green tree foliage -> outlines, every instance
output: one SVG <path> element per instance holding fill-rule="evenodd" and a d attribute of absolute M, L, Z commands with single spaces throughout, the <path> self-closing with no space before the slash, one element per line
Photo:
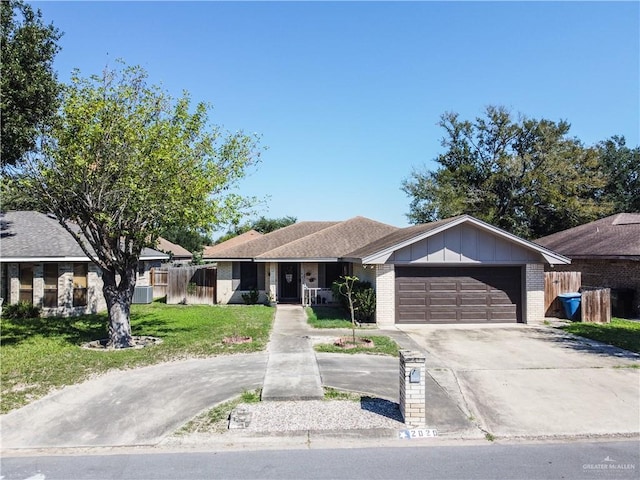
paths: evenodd
<path fill-rule="evenodd" d="M 607 177 L 607 182 L 604 192 L 605 199 L 613 204 L 615 212 L 640 212 L 640 147 L 630 148 L 626 146 L 625 137 L 615 136 L 598 144 L 600 159 L 603 168 Z"/>
<path fill-rule="evenodd" d="M 297 218 L 292 216 L 288 216 L 270 219 L 262 216 L 259 219 L 241 224 L 236 224 L 229 229 L 225 235 L 217 239 L 216 243 L 220 243 L 249 231 L 254 230 L 260 233 L 265 234 L 290 225 L 296 223 Z"/>
<path fill-rule="evenodd" d="M 179 245 L 186 249 L 193 254 L 201 253 L 205 245 L 210 245 L 212 240 L 202 229 L 184 228 L 170 227 L 164 230 L 163 230 L 160 236 L 171 242 Z"/>
<path fill-rule="evenodd" d="M 53 60 L 60 48 L 57 43 L 62 34 L 52 24 L 44 25 L 40 10 L 34 11 L 30 5 L 18 0 L 1 0 L 1 37 L 2 44 L 0 58 L 0 96 L 1 154 L 3 167 L 17 164 L 26 153 L 34 150 L 39 129 L 47 125 L 55 114 L 58 104 L 59 87 L 53 67 Z"/>
<path fill-rule="evenodd" d="M 446 131 L 441 143 L 445 150 L 436 160 L 440 166 L 436 171 L 414 169 L 410 177 L 403 182 L 402 188 L 411 198 L 409 220 L 415 223 L 423 223 L 466 213 L 525 238 L 536 238 L 605 216 L 613 210 L 603 193 L 607 179 L 601 167 L 597 148 L 585 148 L 578 140 L 569 136 L 570 125 L 564 121 L 537 120 L 524 117 L 514 119 L 506 109 L 499 107 L 487 107 L 485 116 L 472 121 L 460 120 L 456 113 L 445 113 L 438 124 Z"/>
<path fill-rule="evenodd" d="M 99 75 L 82 79 L 76 71 L 70 85 L 63 90 L 61 112 L 48 137 L 43 139 L 42 153 L 26 165 L 26 171 L 20 180 L 22 187 L 35 198 L 39 197 L 102 270 L 104 286 L 103 291 L 109 311 L 111 344 L 118 348 L 132 344 L 129 316 L 139 256 L 144 247 L 155 246 L 159 235 L 168 227 L 190 229 L 234 221 L 252 201 L 228 191 L 245 173 L 246 168 L 258 160 L 257 140 L 242 133 L 226 134 L 209 125 L 207 105 L 200 103 L 192 109 L 188 94 L 174 100 L 160 88 L 148 84 L 146 72 L 138 67 L 122 66 Z"/>

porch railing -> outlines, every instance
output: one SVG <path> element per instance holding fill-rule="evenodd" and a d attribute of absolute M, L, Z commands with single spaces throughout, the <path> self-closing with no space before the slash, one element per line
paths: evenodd
<path fill-rule="evenodd" d="M 302 286 L 302 302 L 303 306 L 308 306 L 326 304 L 333 303 L 333 296 L 331 288 L 321 288 L 309 287 L 303 283 Z"/>

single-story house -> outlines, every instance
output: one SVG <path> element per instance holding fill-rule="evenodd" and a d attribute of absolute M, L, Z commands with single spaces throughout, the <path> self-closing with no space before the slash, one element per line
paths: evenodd
<path fill-rule="evenodd" d="M 612 307 L 614 315 L 627 316 L 640 316 L 640 213 L 620 213 L 537 239 L 535 243 L 572 259 L 571 265 L 557 265 L 552 268 L 558 271 L 576 271 L 581 272 L 583 287 L 603 287 L 612 289 Z M 544 268 L 551 269 L 551 265 Z"/>
<path fill-rule="evenodd" d="M 220 303 L 242 303 L 242 293 L 255 289 L 262 295 L 281 302 L 326 303 L 332 300 L 331 287 L 333 281 L 344 275 L 355 275 L 361 280 L 370 282 L 377 293 L 376 323 L 382 327 L 400 323 L 419 323 L 534 322 L 544 319 L 544 265 L 563 265 L 571 262 L 568 258 L 467 215 L 463 215 L 432 223 L 399 228 L 362 217 L 357 217 L 341 222 L 304 221 L 232 246 L 221 245 L 205 259 L 218 262 L 217 298 Z"/>
<path fill-rule="evenodd" d="M 168 254 L 170 257 L 168 263 L 178 266 L 183 265 L 187 265 L 191 263 L 193 259 L 193 254 L 182 246 L 171 242 L 161 237 L 159 237 L 157 244 L 156 249 L 161 252 Z"/>
<path fill-rule="evenodd" d="M 42 307 L 43 315 L 53 315 L 66 316 L 97 312 L 107 309 L 102 290 L 102 274 L 100 269 L 82 250 L 75 240 L 58 222 L 53 216 L 33 211 L 11 211 L 0 214 L 0 294 L 5 304 L 12 304 L 21 301 L 26 301 Z M 168 260 L 170 256 L 152 249 L 144 249 L 141 256 L 138 270 L 136 286 L 150 286 L 150 270 Z"/>

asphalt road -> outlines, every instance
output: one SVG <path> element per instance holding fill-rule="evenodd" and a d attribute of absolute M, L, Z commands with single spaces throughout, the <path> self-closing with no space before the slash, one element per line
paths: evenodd
<path fill-rule="evenodd" d="M 625 442 L 514 444 L 505 445 L 497 444 L 466 446 L 439 446 L 428 444 L 412 447 L 286 450 L 230 451 L 190 453 L 145 453 L 94 455 L 39 456 L 1 458 L 1 480 L 68 480 L 119 479 L 123 480 L 172 479 L 346 479 L 489 479 L 636 479 L 640 478 L 640 443 L 636 441 Z"/>

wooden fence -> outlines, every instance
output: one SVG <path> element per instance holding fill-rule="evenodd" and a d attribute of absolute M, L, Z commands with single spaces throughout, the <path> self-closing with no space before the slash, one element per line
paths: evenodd
<path fill-rule="evenodd" d="M 580 291 L 581 285 L 581 272 L 545 272 L 544 298 L 545 306 L 545 316 L 560 317 L 565 317 L 563 308 L 558 296 L 563 293 L 576 292 Z"/>
<path fill-rule="evenodd" d="M 559 294 L 573 292 L 581 292 L 580 315 L 580 321 L 594 323 L 609 323 L 611 319 L 611 300 L 610 289 L 606 288 L 582 288 L 581 283 L 581 272 L 545 272 L 545 315 L 557 317 L 566 318 L 562 304 L 558 298 Z"/>
<path fill-rule="evenodd" d="M 600 323 L 610 323 L 611 319 L 611 303 L 610 288 L 601 288 L 599 289 L 584 289 L 581 293 L 581 322 Z"/>
<path fill-rule="evenodd" d="M 157 269 L 155 268 L 151 270 L 151 284 L 153 287 L 153 299 L 165 297 L 167 295 L 168 277 L 168 271 L 165 269 Z"/>
<path fill-rule="evenodd" d="M 214 267 L 193 266 L 191 267 L 173 267 L 162 270 L 155 269 L 152 276 L 154 284 L 154 297 L 159 297 L 166 295 L 167 299 L 167 304 L 198 304 L 215 305 L 217 302 L 216 293 L 217 271 Z"/>

